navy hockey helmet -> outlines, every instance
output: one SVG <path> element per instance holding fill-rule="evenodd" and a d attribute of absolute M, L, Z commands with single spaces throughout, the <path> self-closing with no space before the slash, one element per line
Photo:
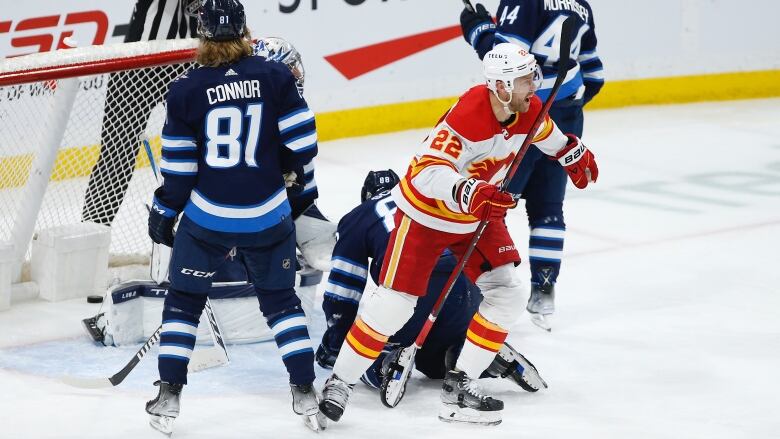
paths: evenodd
<path fill-rule="evenodd" d="M 193 0 L 187 6 L 187 11 L 188 15 L 195 16 L 198 21 L 198 34 L 206 40 L 217 41 L 229 41 L 238 39 L 242 37 L 246 34 L 246 19 L 243 5 L 237 0 Z"/>
<path fill-rule="evenodd" d="M 388 170 L 370 171 L 365 178 L 363 186 L 361 190 L 361 202 L 363 202 L 382 192 L 390 190 L 399 183 L 400 179 L 398 175 L 391 169 Z"/>

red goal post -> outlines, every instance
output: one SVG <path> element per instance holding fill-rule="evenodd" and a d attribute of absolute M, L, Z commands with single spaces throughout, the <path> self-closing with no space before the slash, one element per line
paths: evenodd
<path fill-rule="evenodd" d="M 13 245 L 15 254 L 14 281 L 24 280 L 23 268 L 30 255 L 30 242 L 36 232 L 46 228 L 88 222 L 109 226 L 111 231 L 110 260 L 115 266 L 125 263 L 147 263 L 151 245 L 146 233 L 147 205 L 156 186 L 140 138 L 148 138 L 155 155 L 159 157 L 160 144 L 159 137 L 165 116 L 163 101 L 169 83 L 193 66 L 197 39 L 154 41 L 66 49 L 0 60 L 0 245 Z"/>

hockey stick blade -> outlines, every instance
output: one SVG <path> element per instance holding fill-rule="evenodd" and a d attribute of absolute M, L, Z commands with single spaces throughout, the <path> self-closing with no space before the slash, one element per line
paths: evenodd
<path fill-rule="evenodd" d="M 404 396 L 407 384 L 411 375 L 417 350 L 416 344 L 405 348 L 401 351 L 397 360 L 390 363 L 387 370 L 385 371 L 380 389 L 380 398 L 383 404 L 389 408 L 395 408 Z"/>
<path fill-rule="evenodd" d="M 159 339 L 160 328 L 152 336 L 121 371 L 108 378 L 73 377 L 69 376 L 61 377 L 60 381 L 72 387 L 87 389 L 96 389 L 113 387 L 124 381 L 124 380 L 140 361 L 143 357 Z M 188 366 L 188 371 L 194 373 L 203 370 L 228 364 L 229 362 L 226 357 L 224 351 L 217 347 L 206 349 L 196 349 L 193 353 Z"/>
<path fill-rule="evenodd" d="M 229 364 L 229 361 L 222 350 L 216 346 L 212 348 L 204 349 L 198 349 L 194 350 L 191 358 L 188 364 L 188 372 L 192 373 L 211 368 Z"/>
<path fill-rule="evenodd" d="M 75 387 L 92 389 L 115 386 L 121 383 L 137 365 L 146 354 L 159 340 L 162 328 L 161 324 L 157 329 L 124 367 L 120 371 L 108 378 L 91 378 L 69 377 L 62 377 L 61 380 L 64 383 Z"/>
<path fill-rule="evenodd" d="M 67 376 L 59 378 L 61 382 L 75 388 L 90 389 L 110 388 L 114 386 L 111 382 L 109 378 L 92 378 L 72 377 Z"/>

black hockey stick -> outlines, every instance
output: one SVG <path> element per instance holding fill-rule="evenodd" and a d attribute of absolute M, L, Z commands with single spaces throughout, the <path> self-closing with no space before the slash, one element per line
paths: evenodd
<path fill-rule="evenodd" d="M 209 368 L 228 364 L 229 360 L 225 344 L 210 303 L 208 301 L 204 308 L 211 331 L 212 341 L 216 347 L 207 349 L 195 349 L 188 364 L 188 371 L 192 373 Z M 74 387 L 96 389 L 116 386 L 121 383 L 138 364 L 153 346 L 159 342 L 162 326 L 161 324 L 134 356 L 121 370 L 110 377 L 104 378 L 62 377 L 60 381 Z"/>
<path fill-rule="evenodd" d="M 380 391 L 380 397 L 384 405 L 390 408 L 395 407 L 404 396 L 406 386 L 408 382 L 416 353 L 424 343 L 446 299 L 451 291 L 456 279 L 460 275 L 474 250 L 477 243 L 487 227 L 488 221 L 483 219 L 479 224 L 462 258 L 448 279 L 428 318 L 424 324 L 413 345 L 403 349 L 397 361 L 390 364 L 388 372 L 384 376 Z M 508 172 L 500 186 L 500 191 L 505 191 L 534 138 L 535 134 L 544 120 L 567 74 L 575 19 L 571 14 L 562 24 L 562 35 L 560 47 L 557 76 L 549 95 L 512 162 Z M 466 7 L 471 8 L 469 0 L 463 0 Z"/>
<path fill-rule="evenodd" d="M 205 368 L 229 363 L 229 358 L 226 346 L 209 298 L 207 296 L 204 310 L 206 314 L 212 340 L 214 347 L 209 351 L 200 351 L 197 359 L 198 363 L 191 361 L 189 365 L 189 370 Z M 163 282 L 167 275 L 172 249 L 162 244 L 153 243 L 153 252 L 152 259 L 150 263 L 150 273 L 152 277 L 158 284 Z M 150 143 L 146 135 L 142 135 L 141 141 L 152 169 L 153 175 L 157 184 L 161 186 L 163 184 L 163 180 L 160 169 L 156 162 Z M 154 263 L 166 265 L 164 271 L 159 267 L 155 270 Z M 156 262 L 154 255 L 158 255 Z"/>
<path fill-rule="evenodd" d="M 471 0 L 463 0 L 463 5 L 464 3 L 465 8 L 471 12 L 475 12 L 475 10 L 470 1 Z"/>
<path fill-rule="evenodd" d="M 157 328 L 157 329 L 132 358 L 120 371 L 108 378 L 92 378 L 70 377 L 62 377 L 61 381 L 74 387 L 95 389 L 115 386 L 121 383 L 138 364 L 150 349 L 159 341 L 162 325 Z"/>

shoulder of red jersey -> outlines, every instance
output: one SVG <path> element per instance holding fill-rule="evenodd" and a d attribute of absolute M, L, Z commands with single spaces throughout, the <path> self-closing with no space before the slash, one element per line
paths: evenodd
<path fill-rule="evenodd" d="M 491 138 L 495 135 L 493 124 L 488 122 L 495 118 L 491 106 L 489 96 L 490 92 L 485 85 L 478 85 L 470 89 L 460 97 L 457 103 L 453 106 L 445 117 L 444 121 L 454 130 L 468 141 L 475 142 Z"/>

